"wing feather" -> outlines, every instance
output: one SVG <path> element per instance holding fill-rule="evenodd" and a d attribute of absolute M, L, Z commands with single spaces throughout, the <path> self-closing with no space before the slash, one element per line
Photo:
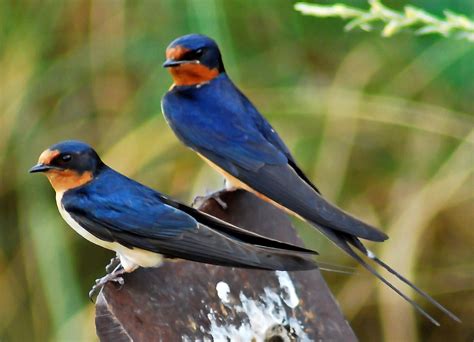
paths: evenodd
<path fill-rule="evenodd" d="M 315 252 L 296 246 L 267 238 L 234 226 L 168 198 L 111 170 L 99 175 L 100 181 L 94 181 L 83 187 L 67 191 L 62 198 L 62 204 L 71 217 L 82 227 L 99 239 L 111 242 L 117 242 L 129 248 L 138 248 L 162 254 L 172 258 L 180 258 L 220 265 L 279 270 L 300 270 L 316 268 L 316 264 L 310 258 Z"/>

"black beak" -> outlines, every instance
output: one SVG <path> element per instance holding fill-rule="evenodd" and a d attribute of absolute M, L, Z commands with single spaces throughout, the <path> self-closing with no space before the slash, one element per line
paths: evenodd
<path fill-rule="evenodd" d="M 43 164 L 37 164 L 29 170 L 29 173 L 33 173 L 44 172 L 48 171 L 52 169 L 56 169 L 56 167 Z"/>
<path fill-rule="evenodd" d="M 163 64 L 162 66 L 165 68 L 174 67 L 184 64 L 199 64 L 199 61 L 195 60 L 179 60 L 167 59 Z"/>

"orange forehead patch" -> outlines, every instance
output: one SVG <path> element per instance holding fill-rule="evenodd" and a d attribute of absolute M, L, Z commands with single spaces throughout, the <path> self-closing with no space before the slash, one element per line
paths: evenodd
<path fill-rule="evenodd" d="M 186 63 L 180 65 L 176 67 L 169 68 L 169 72 L 170 72 L 174 80 L 174 84 L 178 86 L 187 85 L 195 85 L 204 83 L 208 82 L 218 76 L 219 72 L 217 68 L 211 69 L 201 64 L 190 63 Z"/>
<path fill-rule="evenodd" d="M 68 190 L 76 188 L 85 184 L 92 180 L 93 176 L 91 172 L 87 171 L 80 174 L 75 171 L 71 170 L 49 170 L 45 174 L 56 192 L 64 192 Z"/>
<path fill-rule="evenodd" d="M 49 165 L 53 159 L 59 155 L 61 151 L 57 150 L 50 150 L 48 149 L 41 153 L 41 154 L 38 161 L 39 164 Z"/>
<path fill-rule="evenodd" d="M 185 48 L 179 45 L 174 47 L 166 49 L 166 57 L 167 59 L 178 60 L 182 59 L 182 58 L 190 49 Z"/>

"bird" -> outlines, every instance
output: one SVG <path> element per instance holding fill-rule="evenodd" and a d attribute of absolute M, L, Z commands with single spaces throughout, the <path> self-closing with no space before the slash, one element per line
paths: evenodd
<path fill-rule="evenodd" d="M 387 235 L 378 229 L 358 219 L 334 205 L 324 198 L 319 190 L 298 165 L 288 148 L 275 130 L 252 103 L 231 80 L 226 72 L 220 50 L 216 42 L 210 37 L 200 34 L 190 34 L 180 37 L 171 42 L 166 49 L 166 59 L 163 66 L 169 70 L 173 80 L 173 84 L 163 97 L 161 105 L 165 119 L 179 140 L 194 151 L 214 169 L 224 176 L 226 183 L 225 190 L 244 189 L 269 202 L 292 215 L 296 216 L 311 224 L 336 245 L 413 306 L 434 324 L 439 325 L 437 321 L 415 302 L 407 296 L 380 274 L 369 262 L 374 262 L 382 267 L 408 285 L 452 319 L 459 322 L 459 318 L 380 259 L 373 252 L 366 248 L 361 239 L 378 242 L 382 242 L 388 239 Z M 220 191 L 210 196 L 218 199 Z"/>
<path fill-rule="evenodd" d="M 224 221 L 174 200 L 154 190 L 123 175 L 106 165 L 91 146 L 81 141 L 69 140 L 57 143 L 41 153 L 37 164 L 30 169 L 29 173 L 44 173 L 55 191 L 57 207 L 63 219 L 80 235 L 87 240 L 102 247 L 116 252 L 119 262 L 112 272 L 97 280 L 88 297 L 110 280 L 123 285 L 124 281 L 121 275 L 133 271 L 139 267 L 159 267 L 165 259 L 183 259 L 204 263 L 223 266 L 267 270 L 300 271 L 318 268 L 312 257 L 318 252 L 294 245 L 265 237 L 230 224 Z"/>

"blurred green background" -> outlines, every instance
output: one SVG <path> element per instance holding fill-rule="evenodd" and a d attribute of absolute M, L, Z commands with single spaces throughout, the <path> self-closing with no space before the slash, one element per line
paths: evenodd
<path fill-rule="evenodd" d="M 4 1 L 0 4 L 0 341 L 95 340 L 94 309 L 86 295 L 95 278 L 101 275 L 112 253 L 84 241 L 65 224 L 57 212 L 53 191 L 44 177 L 28 175 L 27 170 L 35 163 L 40 152 L 52 144 L 65 139 L 82 139 L 95 146 L 107 164 L 139 181 L 189 203 L 195 195 L 219 187 L 223 180 L 194 154 L 178 143 L 161 115 L 160 98 L 172 83 L 162 64 L 167 43 L 184 33 L 199 32 L 215 38 L 221 46 L 228 73 L 277 129 L 293 151 L 302 168 L 330 200 L 387 232 L 391 238 L 386 244 L 370 245 L 381 257 L 461 317 L 463 324 L 453 323 L 428 304 L 425 308 L 443 323 L 438 329 L 414 312 L 411 307 L 360 269 L 355 276 L 324 274 L 351 325 L 361 340 L 396 340 L 465 341 L 474 339 L 474 198 L 473 167 L 474 44 L 463 41 L 404 33 L 386 40 L 377 33 L 344 32 L 342 20 L 305 17 L 293 10 L 293 1 L 214 1 L 210 0 L 166 1 Z M 318 249 L 322 261 L 354 267 L 351 261 L 306 224 L 294 221 L 309 247 Z M 438 15 L 446 8 L 474 17 L 474 2 L 440 0 L 410 2 Z M 408 2 L 387 0 L 386 5 L 399 9 Z M 351 5 L 366 7 L 365 1 L 347 1 Z"/>

